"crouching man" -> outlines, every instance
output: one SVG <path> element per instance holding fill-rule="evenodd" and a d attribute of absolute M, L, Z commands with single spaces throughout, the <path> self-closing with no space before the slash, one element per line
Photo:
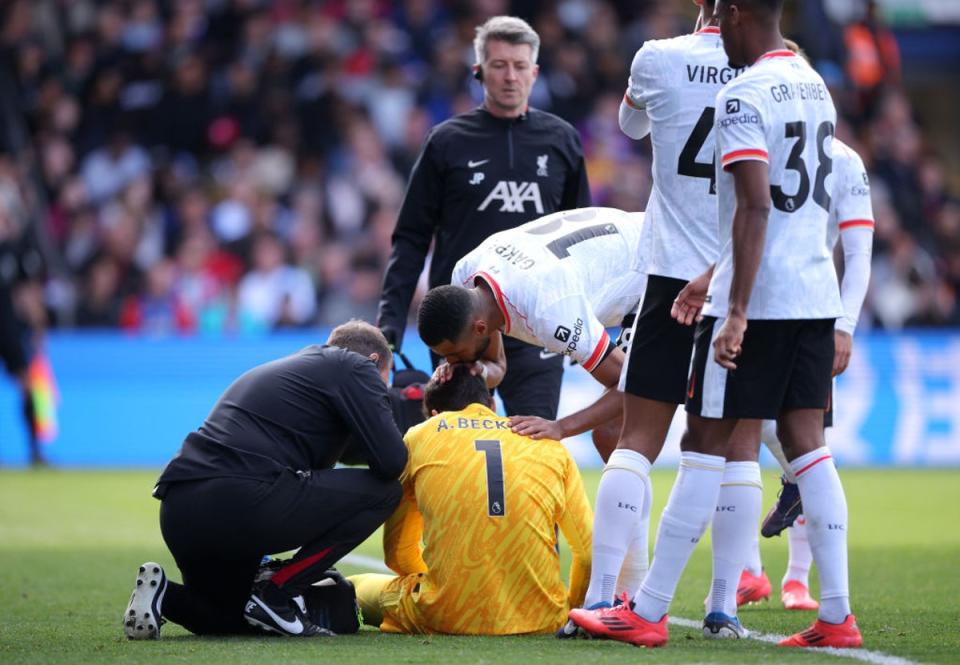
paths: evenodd
<path fill-rule="evenodd" d="M 182 575 L 182 584 L 169 581 L 160 565 L 148 562 L 139 568 L 134 591 L 123 617 L 124 631 L 130 639 L 158 638 L 162 620 L 170 620 L 197 634 L 240 634 L 260 630 L 292 636 L 331 635 L 331 630 L 313 621 L 305 600 L 332 565 L 369 536 L 396 508 L 401 496 L 400 476 L 408 454 L 393 419 L 386 385 L 393 357 L 380 330 L 368 324 L 353 320 L 334 329 L 325 346 L 309 346 L 289 356 L 253 368 L 234 381 L 217 402 L 201 427 L 187 436 L 179 452 L 161 474 L 153 495 L 161 500 L 160 521 L 161 533 Z M 369 469 L 333 469 L 348 444 L 362 456 Z M 261 572 L 263 556 L 297 549 L 292 559 Z"/>
<path fill-rule="evenodd" d="M 458 365 L 444 383 L 429 382 L 424 394 L 424 411 L 433 417 L 409 430 L 405 438 L 410 456 L 402 478 L 404 491 L 400 505 L 384 526 L 385 563 L 399 576 L 368 574 L 351 577 L 365 621 L 388 632 L 506 635 L 557 631 L 565 622 L 567 609 L 581 604 L 590 572 L 592 514 L 577 467 L 565 448 L 555 440 L 533 440 L 510 431 L 506 419 L 491 411 L 491 397 L 483 379 Z M 569 589 L 562 583 L 557 541 L 557 524 L 573 551 Z"/>

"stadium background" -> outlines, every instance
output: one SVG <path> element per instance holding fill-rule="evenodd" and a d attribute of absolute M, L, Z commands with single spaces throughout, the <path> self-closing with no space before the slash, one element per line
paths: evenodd
<path fill-rule="evenodd" d="M 372 320 L 403 183 L 430 126 L 479 102 L 481 88 L 469 75 L 473 27 L 492 14 L 511 13 L 527 18 L 542 35 L 541 72 L 531 103 L 569 119 L 581 131 L 595 204 L 640 210 L 649 194 L 649 147 L 623 136 L 615 121 L 632 54 L 645 40 L 689 31 L 695 10 L 687 0 L 601 2 L 592 0 L 438 2 L 199 0 L 39 0 L 3 3 L 0 39 L 0 241 L 19 259 L 18 303 L 35 345 L 49 355 L 60 388 L 59 435 L 45 453 L 58 466 L 160 466 L 200 421 L 224 386 L 242 370 L 326 337 L 328 327 L 352 316 Z M 946 0 L 880 1 L 878 21 L 863 23 L 861 2 L 806 0 L 788 4 L 787 32 L 804 46 L 833 89 L 844 119 L 837 133 L 863 155 L 871 173 L 877 226 L 873 278 L 849 371 L 838 381 L 838 415 L 830 441 L 842 464 L 960 465 L 960 136 L 955 125 L 960 107 L 960 3 Z M 14 384 L 3 379 L 0 383 L 0 464 L 20 464 L 27 458 Z M 580 401 L 596 387 L 575 369 L 566 374 L 563 408 Z M 570 443 L 584 465 L 596 460 L 583 440 Z M 408 351 L 425 365 L 425 350 L 408 334 Z"/>

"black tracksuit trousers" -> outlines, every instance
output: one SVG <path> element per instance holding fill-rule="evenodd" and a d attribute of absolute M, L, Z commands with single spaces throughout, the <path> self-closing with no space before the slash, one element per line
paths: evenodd
<path fill-rule="evenodd" d="M 232 478 L 217 478 L 167 484 L 162 500 L 160 518 L 161 533 L 181 572 L 183 584 L 169 582 L 162 604 L 162 616 L 197 634 L 238 634 L 256 632 L 244 621 L 243 610 L 263 556 L 300 548 L 291 561 L 273 575 L 273 582 L 294 596 L 322 577 L 324 572 L 368 537 L 394 512 L 403 491 L 397 480 L 381 480 L 367 469 L 329 469 L 297 474 L 288 470 L 272 481 Z"/>

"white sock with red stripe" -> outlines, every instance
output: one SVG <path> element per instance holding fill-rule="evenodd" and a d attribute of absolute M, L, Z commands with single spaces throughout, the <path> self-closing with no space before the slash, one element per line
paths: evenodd
<path fill-rule="evenodd" d="M 722 612 L 730 616 L 737 616 L 736 592 L 741 575 L 753 544 L 753 536 L 757 533 L 762 503 L 762 483 L 759 463 L 740 461 L 726 463 L 712 524 L 713 576 L 711 590 L 711 612 Z"/>
<path fill-rule="evenodd" d="M 679 471 L 666 506 L 662 514 L 655 546 L 653 562 L 640 590 L 634 598 L 635 604 L 634 611 L 648 621 L 658 622 L 668 610 L 681 575 L 692 552 L 709 523 L 715 511 L 724 471 L 725 458 L 694 452 L 682 452 Z"/>
<path fill-rule="evenodd" d="M 842 623 L 850 612 L 849 596 L 847 539 L 848 517 L 847 506 L 843 488 L 828 448 L 824 446 L 791 461 L 790 465 L 796 475 L 804 510 L 807 529 L 807 536 L 818 571 L 821 585 L 821 596 L 819 618 L 829 623 Z"/>
<path fill-rule="evenodd" d="M 642 515 L 646 509 L 647 523 L 642 527 L 648 530 L 649 506 L 644 506 L 650 493 L 648 474 L 652 463 L 641 453 L 626 449 L 617 449 L 610 456 L 602 474 L 597 494 L 592 543 L 592 559 L 590 583 L 584 601 L 585 608 L 600 602 L 612 603 L 621 569 L 630 546 L 639 539 Z M 646 555 L 646 538 L 643 537 L 643 548 Z"/>
<path fill-rule="evenodd" d="M 787 570 L 781 584 L 785 585 L 788 581 L 799 581 L 805 586 L 809 587 L 809 573 L 813 559 L 812 551 L 807 536 L 806 519 L 802 514 L 796 521 L 793 526 L 787 529 L 787 533 L 789 548 L 789 558 Z"/>
<path fill-rule="evenodd" d="M 624 592 L 629 600 L 638 591 L 648 571 L 649 565 L 649 547 L 648 542 L 649 532 L 650 512 L 652 501 L 652 486 L 648 479 L 644 484 L 645 494 L 641 512 L 641 517 L 622 564 L 617 582 L 615 596 L 620 597 Z"/>

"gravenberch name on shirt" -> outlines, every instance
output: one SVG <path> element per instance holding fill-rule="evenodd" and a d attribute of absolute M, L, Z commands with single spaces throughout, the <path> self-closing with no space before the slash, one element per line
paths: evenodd
<path fill-rule="evenodd" d="M 725 84 L 743 72 L 745 68 L 738 68 L 722 67 L 686 64 L 686 69 L 689 82 L 703 84 Z"/>
<path fill-rule="evenodd" d="M 795 100 L 816 102 L 830 99 L 830 95 L 825 84 L 818 82 L 791 82 L 771 86 L 770 90 L 772 98 L 778 103 L 787 102 Z"/>

